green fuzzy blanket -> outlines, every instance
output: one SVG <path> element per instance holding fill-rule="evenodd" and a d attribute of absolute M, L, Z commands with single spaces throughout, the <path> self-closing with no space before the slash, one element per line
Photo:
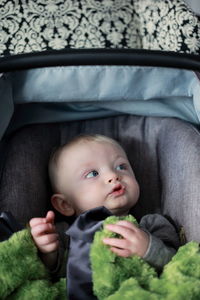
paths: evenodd
<path fill-rule="evenodd" d="M 102 243 L 102 238 L 112 236 L 114 234 L 105 229 L 96 233 L 91 249 L 90 255 L 93 277 L 93 286 L 94 292 L 99 300 L 131 300 L 135 299 L 142 300 L 158 300 L 162 299 L 169 300 L 187 300 L 200 299 L 200 257 L 199 244 L 195 242 L 191 242 L 181 247 L 171 261 L 165 267 L 161 275 L 159 277 L 155 270 L 139 257 L 125 258 L 119 257 L 110 251 L 108 247 Z M 49 274 L 40 260 L 37 254 L 37 250 L 32 240 L 29 230 L 26 229 L 16 233 L 8 240 L 0 243 L 0 299 L 16 299 L 25 300 L 29 299 L 36 300 L 66 299 L 66 280 L 62 277 L 59 282 L 52 283 Z M 112 216 L 106 219 L 104 223 L 115 223 L 121 218 Z M 136 224 L 136 220 L 131 216 L 127 216 L 126 219 Z"/>

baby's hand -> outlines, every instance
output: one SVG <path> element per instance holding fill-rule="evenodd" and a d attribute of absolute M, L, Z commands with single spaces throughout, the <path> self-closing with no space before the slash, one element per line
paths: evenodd
<path fill-rule="evenodd" d="M 135 225 L 128 221 L 120 221 L 115 224 L 109 224 L 105 226 L 105 228 L 115 233 L 119 234 L 124 238 L 104 238 L 103 241 L 104 244 L 111 246 L 110 250 L 119 256 L 125 257 L 129 257 L 135 255 L 142 257 L 144 256 L 148 248 L 149 242 L 149 238 L 148 234 L 139 228 Z"/>
<path fill-rule="evenodd" d="M 49 253 L 53 252 L 57 250 L 59 245 L 58 236 L 54 223 L 55 215 L 53 211 L 49 211 L 46 216 L 45 218 L 34 218 L 30 220 L 29 224 L 31 228 L 31 233 L 34 241 L 37 247 L 41 253 Z"/>

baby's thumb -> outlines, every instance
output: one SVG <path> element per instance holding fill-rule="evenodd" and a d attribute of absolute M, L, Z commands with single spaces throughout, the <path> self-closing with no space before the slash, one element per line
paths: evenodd
<path fill-rule="evenodd" d="M 48 211 L 46 217 L 46 223 L 49 223 L 54 224 L 55 215 L 53 211 Z"/>

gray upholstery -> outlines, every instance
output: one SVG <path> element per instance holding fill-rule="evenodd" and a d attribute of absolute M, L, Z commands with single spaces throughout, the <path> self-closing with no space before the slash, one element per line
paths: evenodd
<path fill-rule="evenodd" d="M 0 183 L 0 211 L 10 210 L 24 226 L 32 216 L 43 216 L 48 208 L 51 191 L 48 180 L 47 169 L 48 159 L 53 147 L 62 144 L 75 135 L 82 132 L 104 134 L 113 137 L 124 146 L 132 165 L 141 188 L 141 194 L 139 202 L 133 210 L 134 215 L 138 217 L 150 212 L 162 212 L 172 218 L 178 226 L 184 226 L 188 240 L 195 239 L 200 241 L 200 228 L 199 224 L 200 206 L 199 202 L 200 188 L 199 180 L 200 176 L 200 139 L 199 132 L 189 124 L 177 119 L 128 116 L 119 116 L 102 119 L 63 123 L 33 125 L 23 128 L 14 134 L 8 143 L 6 159 Z"/>

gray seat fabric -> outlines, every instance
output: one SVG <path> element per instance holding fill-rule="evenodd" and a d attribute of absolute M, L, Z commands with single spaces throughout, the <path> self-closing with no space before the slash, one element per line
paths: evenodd
<path fill-rule="evenodd" d="M 161 210 L 164 214 L 169 215 L 181 226 L 184 226 L 186 236 L 188 240 L 195 240 L 200 241 L 200 228 L 199 224 L 200 210 L 200 133 L 195 128 L 187 124 L 183 124 L 180 122 L 173 122 L 163 130 L 159 138 L 159 149 L 158 149 L 160 164 L 160 180 L 162 187 L 161 206 Z"/>
<path fill-rule="evenodd" d="M 146 213 L 161 212 L 171 217 L 178 226 L 184 226 L 188 240 L 194 239 L 200 241 L 200 228 L 198 228 L 200 209 L 199 199 L 200 191 L 199 179 L 200 175 L 200 139 L 199 132 L 191 125 L 177 119 L 129 116 L 126 115 L 101 119 L 51 124 L 42 124 L 27 126 L 16 132 L 11 138 L 7 147 L 7 153 L 0 184 L 0 210 L 12 212 L 23 226 L 34 216 L 43 216 L 48 208 L 51 191 L 48 179 L 47 168 L 49 157 L 53 147 L 66 143 L 73 136 L 80 133 L 101 133 L 112 137 L 120 142 L 125 149 L 132 165 L 141 188 L 140 200 L 133 210 L 133 214 L 139 218 Z"/>

